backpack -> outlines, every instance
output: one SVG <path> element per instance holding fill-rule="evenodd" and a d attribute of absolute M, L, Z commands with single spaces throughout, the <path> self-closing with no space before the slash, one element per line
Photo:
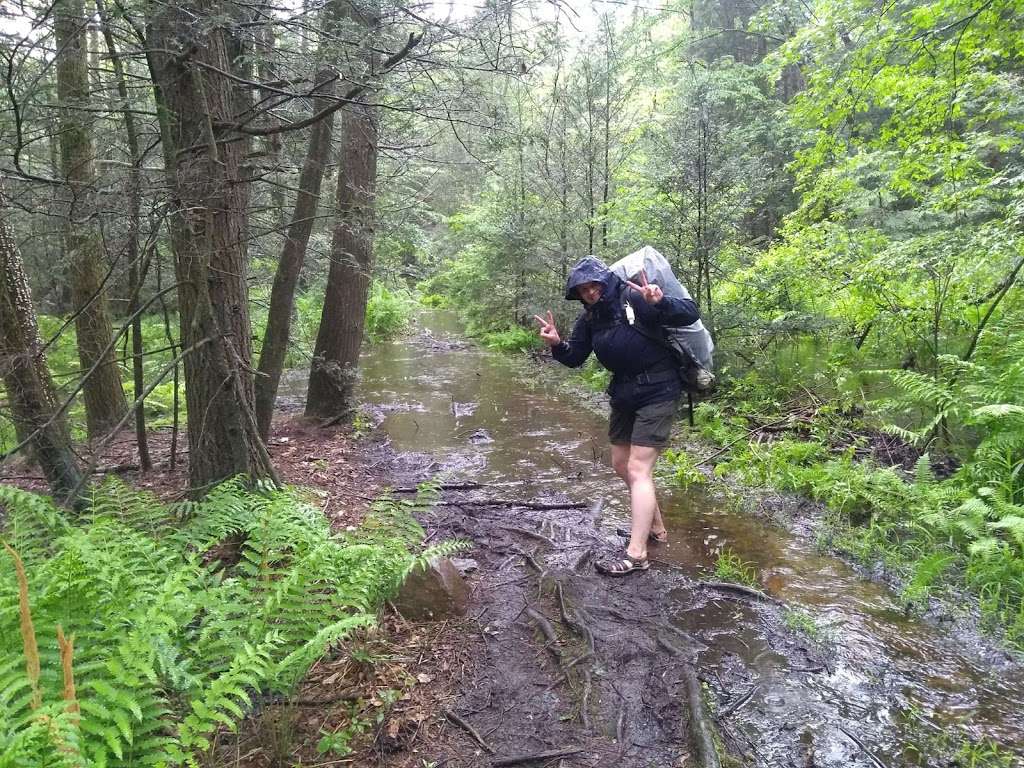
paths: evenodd
<path fill-rule="evenodd" d="M 627 320 L 636 330 L 656 342 L 670 349 L 676 357 L 684 387 L 689 395 L 707 395 L 715 388 L 715 378 L 713 372 L 713 340 L 700 319 L 688 326 L 650 329 L 633 322 L 634 313 L 627 303 L 624 308 Z M 690 295 L 673 273 L 671 266 L 665 257 L 651 246 L 646 246 L 612 264 L 609 269 L 623 280 L 637 282 L 641 271 L 645 273 L 648 281 L 661 287 L 666 295 L 682 299 L 691 299 Z"/>

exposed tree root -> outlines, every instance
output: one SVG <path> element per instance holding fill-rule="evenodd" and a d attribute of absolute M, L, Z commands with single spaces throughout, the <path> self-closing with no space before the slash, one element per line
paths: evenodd
<path fill-rule="evenodd" d="M 689 664 L 682 663 L 681 670 L 686 691 L 687 707 L 689 711 L 689 718 L 690 734 L 697 760 L 697 765 L 701 768 L 720 768 L 721 765 L 714 737 L 714 730 L 705 709 L 701 688 L 696 676 Z"/>
<path fill-rule="evenodd" d="M 547 618 L 532 608 L 526 608 L 525 613 L 535 622 L 547 641 L 546 647 L 560 662 L 561 656 L 561 651 L 558 645 L 558 640 L 553 627 Z"/>
<path fill-rule="evenodd" d="M 507 766 L 517 765 L 522 763 L 546 760 L 567 756 L 581 752 L 582 748 L 575 746 L 569 746 L 563 748 L 536 753 L 530 753 L 511 756 L 503 758 L 495 758 L 491 764 L 496 768 Z"/>
<path fill-rule="evenodd" d="M 489 754 L 494 754 L 494 750 L 478 733 L 471 725 L 453 712 L 448 709 L 443 709 L 442 714 L 452 722 L 461 727 Z"/>

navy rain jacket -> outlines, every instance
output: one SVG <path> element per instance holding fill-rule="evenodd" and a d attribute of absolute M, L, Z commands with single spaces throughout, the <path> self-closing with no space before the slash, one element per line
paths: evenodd
<path fill-rule="evenodd" d="M 635 329 L 626 321 L 624 305 L 626 299 L 635 312 L 635 323 L 643 325 L 650 335 L 660 336 L 660 326 L 686 326 L 699 319 L 698 308 L 692 300 L 664 296 L 656 305 L 648 304 L 638 292 L 630 288 L 602 262 L 594 256 L 586 256 L 576 264 L 568 278 L 565 299 L 580 300 L 576 287 L 587 282 L 600 282 L 605 286 L 599 301 L 585 309 L 576 321 L 569 339 L 552 348 L 553 358 L 570 367 L 580 367 L 593 351 L 600 363 L 614 374 L 608 392 L 615 407 L 626 410 L 635 410 L 650 404 L 678 398 L 682 392 L 682 382 L 678 375 L 670 375 L 679 369 L 673 351 Z"/>

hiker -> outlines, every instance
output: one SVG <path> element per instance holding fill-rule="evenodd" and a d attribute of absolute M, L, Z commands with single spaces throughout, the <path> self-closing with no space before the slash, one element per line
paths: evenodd
<path fill-rule="evenodd" d="M 586 256 L 576 264 L 568 278 L 565 299 L 582 301 L 584 307 L 567 342 L 562 340 L 549 309 L 546 318 L 536 315 L 541 339 L 550 346 L 554 358 L 568 367 L 581 367 L 592 351 L 613 376 L 607 391 L 612 402 L 609 429 L 613 469 L 629 488 L 631 513 L 630 539 L 624 555 L 599 559 L 595 565 L 599 572 L 612 576 L 648 569 L 647 543 L 667 541 L 667 533 L 656 497 L 652 472 L 658 455 L 667 444 L 682 388 L 679 366 L 671 350 L 649 337 L 662 331 L 658 326 L 684 326 L 699 320 L 698 308 L 692 300 L 667 297 L 659 286 L 649 283 L 642 272 L 639 284 L 621 279 L 595 256 Z M 636 323 L 647 329 L 647 335 L 633 327 Z"/>

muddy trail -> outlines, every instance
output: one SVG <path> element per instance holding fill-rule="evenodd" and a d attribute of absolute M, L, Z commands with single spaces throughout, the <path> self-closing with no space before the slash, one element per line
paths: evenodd
<path fill-rule="evenodd" d="M 808 671 L 824 669 L 823 661 L 805 648 L 786 648 L 786 639 L 769 630 L 772 622 L 761 620 L 761 599 L 716 585 L 696 583 L 652 552 L 656 564 L 650 572 L 612 580 L 594 574 L 593 555 L 623 543 L 609 541 L 596 526 L 601 504 L 583 510 L 568 502 L 533 502 L 544 509 L 494 507 L 486 487 L 473 494 L 461 491 L 433 511 L 424 522 L 440 535 L 471 540 L 479 566 L 471 609 L 481 636 L 474 671 L 449 718 L 462 731 L 438 752 L 453 766 L 508 765 L 508 760 L 560 756 L 565 766 L 642 766 L 713 765 L 715 723 L 704 703 L 701 684 L 740 693 L 747 682 L 719 664 L 712 670 L 701 659 L 713 637 L 700 638 L 675 626 L 669 618 L 679 611 L 725 610 L 735 614 L 732 620 L 766 627 L 765 639 Z M 769 756 L 727 725 L 722 732 L 731 753 L 755 759 Z M 734 700 L 733 711 L 752 696 L 745 695 Z M 785 746 L 788 754 L 798 754 L 796 743 Z M 721 712 L 717 720 L 726 724 L 730 713 Z"/>
<path fill-rule="evenodd" d="M 362 400 L 395 449 L 384 469 L 398 489 L 439 475 L 447 483 L 441 502 L 422 519 L 430 540 L 460 538 L 472 543 L 468 629 L 472 663 L 453 702 L 444 713 L 447 727 L 418 754 L 429 765 L 452 767 L 518 765 L 647 767 L 700 765 L 702 747 L 711 737 L 720 740 L 724 765 L 871 767 L 969 765 L 948 759 L 968 741 L 986 740 L 1024 760 L 1024 666 L 977 635 L 968 612 L 950 608 L 931 612 L 927 620 L 905 618 L 899 598 L 837 559 L 819 554 L 808 531 L 794 533 L 704 491 L 658 489 L 670 536 L 668 545 L 651 545 L 652 569 L 615 580 L 595 574 L 592 559 L 625 543 L 616 532 L 628 516 L 624 488 L 610 469 L 604 418 L 587 395 L 567 395 L 562 370 L 546 372 L 463 343 L 452 317 L 429 313 L 413 337 L 371 349 L 363 360 Z M 714 561 L 726 548 L 755 569 L 763 592 L 737 590 L 713 581 Z M 285 396 L 301 397 L 302 381 L 284 381 Z"/>

